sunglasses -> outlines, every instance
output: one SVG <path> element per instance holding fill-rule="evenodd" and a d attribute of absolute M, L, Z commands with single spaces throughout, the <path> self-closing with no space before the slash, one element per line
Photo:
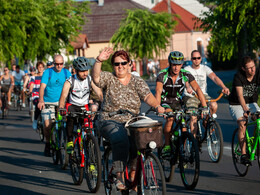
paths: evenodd
<path fill-rule="evenodd" d="M 119 66 L 120 64 L 124 66 L 125 65 L 129 62 L 125 61 L 123 62 L 114 62 L 114 66 Z"/>
<path fill-rule="evenodd" d="M 192 57 L 192 60 L 197 60 L 195 59 L 199 60 L 202 58 L 200 57 Z"/>
<path fill-rule="evenodd" d="M 54 63 L 57 67 L 57 65 L 61 66 L 64 64 L 62 63 Z"/>

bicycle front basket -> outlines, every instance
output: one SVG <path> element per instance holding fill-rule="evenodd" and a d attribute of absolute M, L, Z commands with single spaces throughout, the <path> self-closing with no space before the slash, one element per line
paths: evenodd
<path fill-rule="evenodd" d="M 129 125 L 128 127 L 130 131 L 130 134 L 134 139 L 138 150 L 141 150 L 147 148 L 147 145 L 152 141 L 154 141 L 156 143 L 156 147 L 162 147 L 163 145 L 163 140 L 162 136 L 163 132 L 162 123 L 155 120 L 149 119 L 141 119 L 143 120 L 139 120 Z"/>

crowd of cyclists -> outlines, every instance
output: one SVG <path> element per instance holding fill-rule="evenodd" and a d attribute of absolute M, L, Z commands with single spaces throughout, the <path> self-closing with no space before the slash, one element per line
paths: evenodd
<path fill-rule="evenodd" d="M 201 64 L 202 57 L 198 50 L 192 51 L 191 55 L 192 65 L 182 68 L 184 61 L 184 57 L 182 53 L 178 51 L 170 52 L 168 59 L 169 67 L 159 72 L 156 79 L 156 90 L 155 95 L 152 94 L 147 84 L 142 78 L 130 73 L 133 68 L 133 62 L 127 52 L 122 50 L 114 52 L 112 48 L 105 48 L 98 56 L 93 67 L 88 59 L 84 57 L 78 57 L 73 62 L 73 71 L 71 72 L 64 67 L 64 60 L 62 55 L 55 55 L 53 62 L 48 62 L 46 68 L 44 62 L 37 62 L 36 69 L 32 67 L 29 74 L 21 70 L 19 65 L 12 65 L 12 72 L 5 66 L 4 73 L 0 78 L 1 86 L 1 93 L 6 93 L 8 97 L 8 105 L 11 106 L 11 94 L 20 88 L 21 93 L 22 107 L 25 107 L 26 94 L 29 94 L 35 106 L 35 115 L 32 125 L 33 129 L 37 129 L 37 118 L 41 115 L 44 122 L 44 136 L 46 141 L 44 151 L 44 156 L 50 156 L 50 135 L 51 121 L 55 116 L 55 106 L 61 109 L 65 109 L 69 112 L 79 112 L 82 108 L 93 111 L 101 110 L 97 127 L 101 135 L 111 144 L 113 156 L 113 165 L 116 176 L 115 182 L 117 189 L 121 190 L 125 189 L 124 173 L 129 155 L 132 161 L 130 171 L 130 177 L 134 177 L 135 173 L 135 163 L 137 153 L 133 146 L 133 142 L 125 129 L 125 123 L 133 116 L 129 115 L 118 115 L 110 116 L 109 113 L 117 111 L 121 109 L 126 109 L 135 114 L 139 114 L 142 101 L 155 109 L 157 113 L 161 114 L 182 109 L 184 106 L 189 107 L 201 107 L 202 113 L 205 117 L 210 113 L 213 114 L 217 112 L 217 102 L 212 102 L 207 105 L 206 100 L 211 98 L 207 93 L 207 76 L 217 85 L 222 88 L 224 94 L 229 95 L 230 111 L 233 118 L 237 121 L 240 132 L 239 137 L 242 152 L 241 161 L 244 165 L 251 164 L 245 150 L 245 119 L 249 116 L 249 111 L 254 112 L 260 109 L 256 102 L 258 96 L 257 91 L 260 84 L 260 73 L 256 68 L 253 60 L 248 56 L 244 58 L 240 69 L 234 78 L 231 96 L 229 90 L 221 80 L 209 67 Z M 171 128 L 175 119 L 171 117 L 166 119 L 164 127 L 164 134 L 165 142 L 162 151 L 162 156 L 166 158 L 171 154 L 170 140 L 171 138 Z M 73 135 L 72 133 L 75 122 L 74 117 L 68 117 L 66 127 L 68 143 L 66 152 L 71 153 L 73 149 Z M 197 124 L 197 116 L 191 116 L 190 130 L 196 139 Z M 101 71 L 102 63 L 110 58 L 114 72 Z M 207 120 L 204 120 L 203 126 L 207 126 Z"/>

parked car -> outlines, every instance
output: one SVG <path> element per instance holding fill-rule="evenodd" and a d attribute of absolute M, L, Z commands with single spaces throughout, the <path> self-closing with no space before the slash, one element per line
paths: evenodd
<path fill-rule="evenodd" d="M 185 68 L 187 66 L 191 66 L 192 65 L 192 61 L 191 60 L 187 60 L 185 61 L 184 62 L 182 68 Z"/>
<path fill-rule="evenodd" d="M 202 58 L 201 64 L 205 65 L 211 68 L 212 68 L 212 63 L 206 58 Z"/>

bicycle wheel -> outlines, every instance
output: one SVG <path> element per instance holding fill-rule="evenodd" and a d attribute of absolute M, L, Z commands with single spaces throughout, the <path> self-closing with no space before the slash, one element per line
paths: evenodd
<path fill-rule="evenodd" d="M 31 99 L 29 106 L 30 104 L 30 110 L 31 122 L 35 121 L 34 120 L 35 112 L 35 107 L 32 100 Z"/>
<path fill-rule="evenodd" d="M 85 163 L 85 171 L 86 181 L 90 192 L 95 193 L 97 192 L 100 186 L 101 180 L 102 168 L 101 159 L 101 155 L 98 142 L 96 138 L 91 134 L 87 134 L 87 136 L 85 140 L 84 141 Z"/>
<path fill-rule="evenodd" d="M 171 159 L 166 159 L 162 158 L 161 151 L 163 149 L 158 149 L 158 154 L 160 162 L 162 166 L 164 173 L 166 183 L 167 182 L 171 182 L 172 179 L 174 174 L 175 170 L 174 160 L 172 156 Z"/>
<path fill-rule="evenodd" d="M 218 163 L 221 159 L 223 152 L 223 138 L 222 131 L 220 126 L 217 121 L 212 121 L 208 126 L 207 132 L 208 130 L 207 136 L 207 146 L 209 155 L 212 161 L 213 162 Z"/>
<path fill-rule="evenodd" d="M 140 170 L 139 181 L 140 182 L 138 186 L 138 194 L 166 194 L 166 184 L 163 170 L 162 165 L 161 165 L 159 160 L 155 154 L 151 153 L 147 153 L 144 163 L 144 170 Z"/>
<path fill-rule="evenodd" d="M 2 118 L 6 117 L 5 116 L 5 111 L 6 105 L 5 98 L 1 98 L 2 104 L 1 110 L 2 112 Z"/>
<path fill-rule="evenodd" d="M 257 159 L 259 168 L 260 170 L 260 145 L 258 142 L 257 151 L 256 150 Z"/>
<path fill-rule="evenodd" d="M 69 155 L 67 153 L 67 141 L 66 130 L 64 126 L 64 123 L 61 124 L 60 133 L 60 164 L 62 169 L 66 169 L 68 164 L 69 159 Z"/>
<path fill-rule="evenodd" d="M 237 129 L 233 132 L 232 141 L 232 157 L 233 163 L 237 172 L 239 176 L 245 176 L 247 174 L 249 167 L 250 166 L 245 166 L 245 165 L 241 163 L 240 159 L 241 155 L 241 151 L 239 142 L 238 137 L 238 129 Z"/>
<path fill-rule="evenodd" d="M 184 185 L 186 189 L 191 190 L 193 190 L 196 186 L 199 178 L 200 168 L 199 152 L 197 142 L 193 135 L 187 132 L 183 132 L 181 136 L 180 142 L 179 159 L 179 163 L 181 178 Z"/>
<path fill-rule="evenodd" d="M 54 164 L 57 165 L 59 161 L 59 153 L 58 144 L 57 140 L 58 140 L 57 136 L 58 136 L 56 131 L 54 126 L 53 128 L 52 126 L 51 142 L 50 147 L 51 145 L 51 154 L 53 161 Z"/>
<path fill-rule="evenodd" d="M 81 168 L 81 159 L 80 148 L 80 144 L 77 140 L 74 146 L 73 152 L 70 154 L 69 159 L 70 165 L 70 169 L 73 181 L 75 185 L 80 185 L 82 183 L 83 179 L 83 175 L 84 171 L 82 166 Z"/>
<path fill-rule="evenodd" d="M 42 119 L 41 114 L 40 114 L 37 119 L 37 126 L 38 132 L 40 139 L 41 142 L 45 141 L 44 140 L 44 136 L 43 123 Z"/>
<path fill-rule="evenodd" d="M 104 182 L 105 194 L 108 195 L 115 194 L 117 190 L 115 189 L 115 185 L 113 189 L 113 177 L 111 171 L 112 173 L 112 161 L 113 163 L 112 156 L 112 151 L 110 147 L 108 147 L 107 149 L 106 147 L 103 157 L 103 178 Z"/>

